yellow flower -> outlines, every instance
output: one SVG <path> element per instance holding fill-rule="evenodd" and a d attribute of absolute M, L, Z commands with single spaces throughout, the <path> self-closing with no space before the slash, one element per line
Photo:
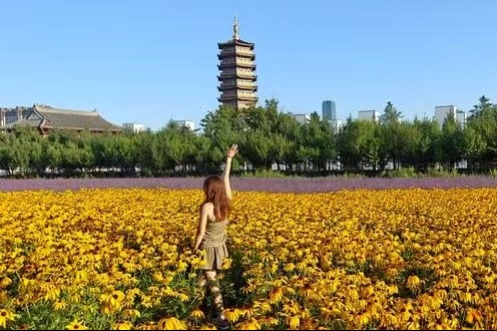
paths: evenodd
<path fill-rule="evenodd" d="M 68 304 L 68 303 L 64 301 L 60 301 L 60 300 L 56 302 L 52 305 L 54 305 L 54 309 L 57 310 L 63 310 L 63 309 L 67 308 Z"/>
<path fill-rule="evenodd" d="M 414 290 L 418 288 L 421 282 L 419 278 L 417 276 L 413 275 L 414 276 L 409 276 L 407 280 L 407 287 L 412 290 Z"/>
<path fill-rule="evenodd" d="M 5 291 L 0 291 L 0 303 L 4 303 L 8 301 L 9 296 L 7 292 Z"/>
<path fill-rule="evenodd" d="M 113 324 L 112 329 L 115 330 L 131 330 L 133 327 L 133 323 L 132 323 L 128 321 L 124 321 L 126 322 L 115 323 Z"/>
<path fill-rule="evenodd" d="M 466 322 L 471 323 L 469 324 L 477 323 L 481 322 L 482 318 L 482 313 L 472 308 L 468 308 L 466 312 Z"/>
<path fill-rule="evenodd" d="M 60 295 L 61 290 L 60 289 L 53 286 L 54 285 L 50 285 L 46 287 L 48 287 L 47 292 L 44 297 L 47 300 L 55 301 Z"/>
<path fill-rule="evenodd" d="M 243 268 L 243 287 L 228 290 L 240 291 L 246 300 L 243 308 L 226 310 L 225 314 L 237 327 L 249 329 L 282 327 L 319 329 L 325 327 L 352 329 L 374 326 L 382 329 L 475 328 L 497 329 L 495 320 L 497 241 L 495 237 L 497 213 L 494 202 L 497 198 L 497 188 L 448 190 L 412 189 L 378 190 L 365 189 L 327 193 L 297 194 L 258 192 L 239 192 L 232 222 L 227 231 L 234 254 L 224 264 Z M 112 327 L 143 329 L 196 327 L 205 318 L 200 310 L 194 310 L 183 320 L 165 318 L 154 322 L 132 325 L 146 310 L 162 307 L 165 300 L 191 302 L 197 293 L 187 284 L 193 284 L 202 258 L 191 253 L 189 237 L 196 232 L 198 205 L 204 196 L 202 190 L 142 189 L 94 189 L 62 192 L 40 191 L 0 193 L 0 259 L 0 306 L 5 316 L 0 316 L 0 329 L 16 327 L 15 311 L 47 301 L 52 305 L 53 318 L 61 318 L 64 311 L 81 311 L 82 316 L 96 315 L 98 309 L 115 323 Z M 239 283 L 232 273 L 221 273 L 228 284 Z M 428 292 L 420 293 L 426 281 Z M 22 220 L 23 227 L 11 220 Z M 478 208 L 474 208 L 474 201 L 480 201 Z M 406 278 L 401 275 L 415 270 Z"/>
<path fill-rule="evenodd" d="M 230 322 L 235 323 L 244 315 L 244 312 L 238 309 L 228 309 L 224 311 L 224 313 L 226 317 Z"/>
<path fill-rule="evenodd" d="M 183 272 L 187 270 L 188 265 L 187 263 L 183 261 L 179 261 L 177 264 L 177 272 L 179 273 Z"/>
<path fill-rule="evenodd" d="M 2 279 L 1 277 L 0 284 L 0 289 L 5 288 L 11 284 L 12 282 L 12 280 L 8 277 L 3 277 Z"/>
<path fill-rule="evenodd" d="M 152 322 L 147 322 L 138 326 L 137 325 L 137 330 L 156 330 L 157 328 L 157 326 Z"/>
<path fill-rule="evenodd" d="M 199 319 L 203 319 L 205 318 L 205 314 L 199 309 L 194 309 L 190 314 L 191 317 L 194 318 Z"/>
<path fill-rule="evenodd" d="M 161 319 L 158 323 L 158 325 L 159 329 L 164 330 L 186 330 L 187 328 L 186 323 L 177 319 L 178 318 L 170 317 L 172 318 L 167 318 Z"/>
<path fill-rule="evenodd" d="M 370 314 L 366 312 L 361 314 L 360 314 L 356 316 L 355 321 L 356 324 L 363 326 L 367 325 L 370 322 L 371 318 Z"/>
<path fill-rule="evenodd" d="M 287 317 L 286 319 L 286 323 L 289 327 L 291 329 L 298 329 L 298 328 L 300 325 L 300 318 L 298 316 L 294 316 L 292 317 Z"/>
<path fill-rule="evenodd" d="M 0 309 L 0 327 L 5 328 L 6 328 L 7 322 L 9 321 L 13 321 L 15 318 L 15 316 L 13 312 L 9 310 L 5 309 Z"/>
<path fill-rule="evenodd" d="M 153 276 L 154 280 L 155 280 L 159 282 L 162 282 L 160 281 L 164 280 L 164 278 L 162 272 L 158 271 L 154 273 Z"/>
<path fill-rule="evenodd" d="M 260 310 L 261 313 L 266 313 L 272 310 L 272 307 L 270 303 L 268 302 L 261 302 L 259 301 L 254 303 L 254 308 Z"/>
<path fill-rule="evenodd" d="M 79 321 L 76 320 L 70 323 L 70 324 L 66 326 L 66 329 L 71 330 L 88 330 L 88 329 L 84 324 L 79 322 Z"/>
<path fill-rule="evenodd" d="M 295 264 L 291 263 L 288 263 L 283 269 L 284 271 L 291 272 L 296 268 Z"/>
<path fill-rule="evenodd" d="M 270 294 L 270 301 L 272 304 L 277 303 L 281 301 L 283 297 L 283 292 L 282 288 L 278 287 L 279 288 L 275 288 Z"/>
<path fill-rule="evenodd" d="M 179 293 L 177 294 L 176 295 L 176 296 L 179 300 L 183 302 L 187 302 L 189 300 L 189 296 L 183 293 Z"/>
<path fill-rule="evenodd" d="M 260 330 L 261 328 L 261 326 L 258 321 L 254 318 L 250 318 L 249 320 L 243 323 L 238 326 L 239 330 Z"/>
<path fill-rule="evenodd" d="M 269 318 L 266 318 L 259 320 L 259 324 L 261 324 L 261 326 L 269 326 L 273 327 L 278 325 L 280 322 L 277 318 L 271 317 L 267 317 Z"/>
<path fill-rule="evenodd" d="M 141 316 L 140 312 L 138 310 L 134 309 L 127 309 L 123 311 L 123 315 L 130 318 L 136 318 Z"/>
<path fill-rule="evenodd" d="M 232 265 L 232 261 L 233 262 L 231 258 L 226 258 L 223 262 L 222 269 L 224 270 L 226 269 L 230 269 Z"/>
<path fill-rule="evenodd" d="M 119 306 L 125 297 L 125 295 L 123 292 L 115 290 L 116 291 L 113 291 L 109 298 L 109 303 L 114 306 Z"/>

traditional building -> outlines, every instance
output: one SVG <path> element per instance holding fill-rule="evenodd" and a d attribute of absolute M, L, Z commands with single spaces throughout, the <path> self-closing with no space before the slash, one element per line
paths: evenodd
<path fill-rule="evenodd" d="M 11 109 L 0 108 L 0 129 L 4 131 L 12 131 L 17 126 L 25 126 L 38 129 L 42 135 L 46 135 L 52 130 L 67 130 L 79 132 L 87 130 L 92 133 L 96 133 L 109 132 L 114 133 L 122 131 L 122 127 L 118 126 L 107 121 L 96 111 L 84 111 L 61 109 L 49 106 L 36 104 L 32 107 L 18 107 Z"/>
<path fill-rule="evenodd" d="M 254 48 L 254 43 L 244 41 L 239 38 L 238 23 L 236 15 L 233 26 L 233 38 L 226 42 L 217 44 L 220 51 L 218 58 L 220 61 L 218 68 L 221 72 L 218 78 L 220 82 L 218 89 L 221 93 L 218 99 L 223 105 L 234 107 L 238 109 L 249 107 L 255 105 L 258 100 L 256 94 L 257 90 L 255 70 L 256 70 Z"/>

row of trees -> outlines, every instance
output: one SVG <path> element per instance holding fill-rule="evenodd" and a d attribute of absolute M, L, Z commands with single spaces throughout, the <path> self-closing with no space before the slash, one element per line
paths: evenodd
<path fill-rule="evenodd" d="M 235 167 L 249 164 L 256 170 L 269 169 L 274 166 L 283 171 L 306 173 L 327 173 L 339 167 L 340 171 L 359 171 L 370 169 L 374 172 L 381 172 L 389 165 L 396 169 L 400 167 L 412 167 L 421 172 L 438 166 L 451 170 L 462 160 L 466 161 L 470 171 L 487 172 L 496 166 L 497 156 L 497 106 L 492 104 L 484 95 L 474 107 L 465 126 L 449 116 L 441 128 L 437 122 L 427 118 L 410 121 L 402 121 L 402 114 L 392 103 L 388 103 L 379 122 L 353 120 L 349 118 L 339 132 L 335 133 L 330 123 L 323 121 L 314 113 L 307 124 L 301 125 L 289 114 L 280 111 L 276 100 L 267 100 L 265 106 L 249 109 L 239 112 L 231 108 L 223 107 L 208 113 L 202 121 L 203 133 L 193 132 L 172 122 L 157 132 L 92 135 L 88 133 L 54 132 L 44 139 L 38 132 L 20 127 L 13 133 L 0 135 L 0 167 L 8 175 L 33 176 L 117 173 L 124 175 L 158 176 L 191 173 L 203 174 L 218 171 L 228 146 L 236 141 L 240 147 L 240 157 L 236 159 Z"/>

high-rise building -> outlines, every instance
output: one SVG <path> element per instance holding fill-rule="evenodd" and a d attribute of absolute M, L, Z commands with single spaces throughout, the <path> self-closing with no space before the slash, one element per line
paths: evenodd
<path fill-rule="evenodd" d="M 322 119 L 325 120 L 330 121 L 334 121 L 337 119 L 336 116 L 336 105 L 334 101 L 328 100 L 326 100 L 322 102 Z"/>
<path fill-rule="evenodd" d="M 217 79 L 221 82 L 218 88 L 221 94 L 218 99 L 223 105 L 230 106 L 239 109 L 249 107 L 255 105 L 259 99 L 256 97 L 257 87 L 256 83 L 257 78 L 255 74 L 256 67 L 255 62 L 254 43 L 244 41 L 239 38 L 238 23 L 236 15 L 233 26 L 233 36 L 231 40 L 223 43 L 217 43 L 220 50 L 218 57 L 220 61 L 218 68 L 221 72 Z"/>

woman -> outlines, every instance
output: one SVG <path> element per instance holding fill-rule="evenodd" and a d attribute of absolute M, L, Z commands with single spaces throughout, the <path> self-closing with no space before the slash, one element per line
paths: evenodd
<path fill-rule="evenodd" d="M 203 188 L 205 195 L 205 199 L 200 208 L 200 219 L 193 250 L 204 249 L 206 264 L 201 268 L 200 283 L 202 288 L 207 285 L 213 297 L 218 319 L 218 329 L 229 329 L 229 324 L 224 314 L 223 300 L 218 281 L 216 277 L 218 272 L 221 268 L 224 260 L 228 255 L 228 251 L 226 245 L 226 227 L 229 223 L 228 219 L 231 207 L 231 200 L 232 196 L 230 183 L 229 179 L 232 159 L 238 153 L 238 146 L 235 144 L 228 150 L 227 155 L 226 166 L 224 170 L 223 178 L 216 176 L 209 176 L 204 182 Z"/>

